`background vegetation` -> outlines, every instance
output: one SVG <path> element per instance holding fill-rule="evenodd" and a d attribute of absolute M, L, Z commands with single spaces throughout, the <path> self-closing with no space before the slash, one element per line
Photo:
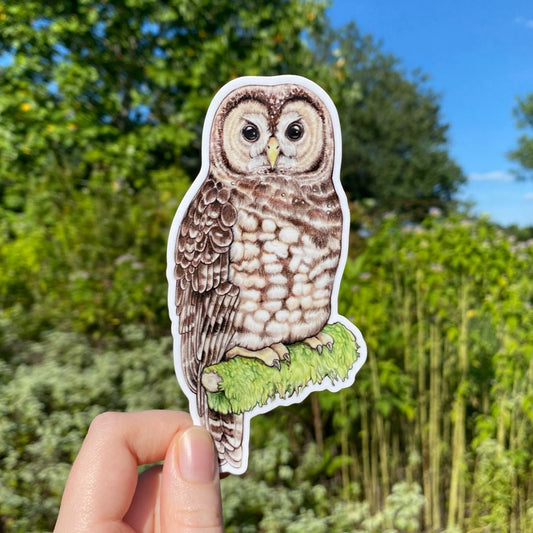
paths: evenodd
<path fill-rule="evenodd" d="M 447 125 L 441 122 L 438 100 L 421 73 L 409 73 L 352 24 L 334 32 L 324 15 L 325 3 L 297 0 L 165 0 L 61 0 L 51 3 L 13 0 L 0 6 L 0 337 L 0 531 L 51 531 L 66 476 L 91 419 L 100 411 L 187 407 L 174 377 L 166 305 L 165 253 L 168 230 L 177 205 L 199 168 L 200 135 L 204 114 L 215 91 L 233 76 L 296 73 L 313 78 L 331 94 L 339 107 L 344 137 L 343 181 L 352 201 L 353 239 L 340 297 L 341 310 L 364 332 L 370 354 L 353 387 L 338 394 L 316 393 L 300 405 L 276 410 L 253 421 L 249 473 L 223 481 L 224 508 L 227 531 L 301 532 L 524 531 L 533 530 L 533 245 L 530 230 L 503 231 L 487 220 L 474 220 L 456 213 L 453 195 L 465 177 L 447 152 Z M 511 156 L 527 173 L 531 168 L 531 96 L 525 96 L 516 111 L 525 132 Z"/>

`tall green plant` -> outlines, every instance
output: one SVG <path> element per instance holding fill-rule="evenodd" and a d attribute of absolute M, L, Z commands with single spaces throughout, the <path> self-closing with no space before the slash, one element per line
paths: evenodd
<path fill-rule="evenodd" d="M 352 428 L 350 439 L 361 458 L 366 500 L 378 507 L 392 483 L 404 479 L 415 480 L 422 486 L 425 499 L 424 522 L 427 531 L 477 524 L 476 519 L 470 519 L 477 496 L 471 496 L 473 487 L 477 487 L 475 456 L 487 438 L 499 442 L 504 457 L 513 458 L 520 467 L 512 470 L 512 488 L 506 496 L 508 519 L 514 532 L 530 527 L 527 509 L 531 506 L 530 477 L 523 468 L 531 459 L 531 416 L 527 402 L 533 341 L 529 325 L 532 317 L 532 243 L 516 243 L 487 220 L 471 221 L 456 216 L 445 219 L 433 215 L 420 226 L 406 226 L 393 217 L 368 239 L 364 256 L 347 266 L 341 300 L 344 313 L 352 316 L 365 335 L 369 349 L 369 365 L 361 371 L 350 401 L 371 411 L 367 416 L 358 411 L 349 423 Z M 385 413 L 385 427 L 394 429 L 382 431 L 380 418 Z M 497 488 L 485 487 L 486 491 L 496 497 Z M 382 461 L 387 461 L 387 475 L 383 474 Z"/>

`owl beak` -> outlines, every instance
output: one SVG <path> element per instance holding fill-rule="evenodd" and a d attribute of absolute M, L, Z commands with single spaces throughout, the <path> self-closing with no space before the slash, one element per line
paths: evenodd
<path fill-rule="evenodd" d="M 279 144 L 276 138 L 272 136 L 267 143 L 267 147 L 266 151 L 268 160 L 272 169 L 274 169 L 280 150 Z"/>

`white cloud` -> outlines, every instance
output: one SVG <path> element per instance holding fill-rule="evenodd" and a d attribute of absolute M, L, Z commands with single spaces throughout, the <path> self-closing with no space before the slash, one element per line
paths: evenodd
<path fill-rule="evenodd" d="M 469 174 L 468 178 L 473 181 L 490 181 L 507 182 L 514 181 L 515 177 L 508 172 L 499 170 L 482 173 L 474 172 Z"/>
<path fill-rule="evenodd" d="M 520 16 L 520 17 L 515 18 L 515 23 L 520 24 L 518 25 L 524 26 L 528 28 L 533 29 L 533 19 L 528 19 L 524 17 Z"/>
<path fill-rule="evenodd" d="M 525 194 L 524 197 L 525 200 L 533 200 L 533 192 L 529 192 Z"/>

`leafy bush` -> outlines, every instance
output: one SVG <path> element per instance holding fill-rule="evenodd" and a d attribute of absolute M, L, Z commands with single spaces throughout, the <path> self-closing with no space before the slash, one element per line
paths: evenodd
<path fill-rule="evenodd" d="M 419 226 L 406 226 L 393 216 L 368 236 L 364 253 L 348 262 L 339 298 L 339 309 L 363 331 L 370 353 L 352 388 L 336 393 L 313 394 L 301 404 L 275 410 L 252 420 L 249 473 L 223 480 L 225 522 L 228 531 L 427 531 L 438 528 L 453 531 L 511 523 L 517 532 L 531 529 L 531 471 L 533 443 L 533 243 L 515 241 L 486 220 L 472 221 L 455 216 L 446 218 L 432 217 Z M 141 326 L 117 326 L 117 336 L 96 340 L 78 333 L 54 332 L 43 334 L 38 342 L 24 341 L 7 316 L 0 321 L 0 337 L 5 358 L 0 363 L 0 513 L 5 531 L 30 531 L 51 529 L 67 472 L 92 418 L 101 411 L 155 408 L 188 408 L 173 375 L 170 337 L 153 340 Z"/>
<path fill-rule="evenodd" d="M 171 353 L 171 340 L 167 337 L 159 341 L 147 339 L 140 327 L 128 327 L 122 332 L 124 341 L 120 347 L 110 341 L 106 346 L 94 348 L 80 335 L 54 332 L 49 334 L 39 343 L 28 343 L 18 348 L 25 351 L 19 366 L 8 368 L 4 363 L 0 369 L 3 383 L 0 394 L 0 512 L 5 529 L 9 531 L 43 531 L 52 529 L 67 475 L 91 421 L 99 413 L 110 410 L 124 411 L 157 408 L 185 409 L 185 401 L 174 378 Z"/>
<path fill-rule="evenodd" d="M 420 486 L 401 483 L 394 486 L 382 510 L 373 515 L 368 503 L 360 500 L 360 487 L 355 483 L 351 485 L 349 497 L 341 495 L 338 486 L 327 481 L 323 483 L 314 483 L 309 473 L 324 461 L 313 443 L 306 445 L 302 452 L 295 450 L 291 453 L 291 447 L 286 435 L 272 427 L 267 437 L 262 436 L 267 443 L 263 448 L 254 450 L 250 460 L 249 471 L 243 478 L 229 477 L 222 481 L 224 512 L 226 531 L 242 533 L 260 531 L 266 533 L 288 532 L 295 533 L 343 533 L 348 531 L 358 533 L 403 533 L 419 531 L 419 517 L 424 501 Z"/>

